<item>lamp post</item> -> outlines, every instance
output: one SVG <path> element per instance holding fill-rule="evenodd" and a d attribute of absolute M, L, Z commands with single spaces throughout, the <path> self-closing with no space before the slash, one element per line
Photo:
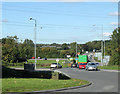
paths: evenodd
<path fill-rule="evenodd" d="M 36 62 L 37 64 L 36 55 L 36 31 L 37 27 L 36 29 L 37 24 L 36 23 L 36 19 L 30 18 L 30 20 L 34 20 L 35 21 L 34 34 L 34 38 L 35 42 L 34 46 L 34 50 L 35 54 L 34 52 L 35 56 L 35 70 L 36 68 Z"/>

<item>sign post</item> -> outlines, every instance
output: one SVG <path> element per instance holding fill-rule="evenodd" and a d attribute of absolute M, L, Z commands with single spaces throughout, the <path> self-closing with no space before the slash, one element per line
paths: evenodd
<path fill-rule="evenodd" d="M 56 59 L 57 65 L 57 67 L 58 69 L 58 65 L 59 59 Z"/>
<path fill-rule="evenodd" d="M 67 58 L 70 58 L 72 56 L 68 55 L 67 54 Z"/>

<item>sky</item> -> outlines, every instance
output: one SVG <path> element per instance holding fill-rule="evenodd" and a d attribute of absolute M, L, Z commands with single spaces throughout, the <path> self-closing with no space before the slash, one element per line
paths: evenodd
<path fill-rule="evenodd" d="M 31 17 L 37 21 L 36 39 L 37 43 L 47 44 L 56 43 L 60 43 L 58 44 L 65 43 L 69 43 L 76 42 L 80 44 L 82 44 L 91 41 L 105 39 L 107 40 L 117 26 L 118 20 L 118 3 L 116 2 L 3 2 L 2 5 L 2 36 L 3 38 L 9 36 L 14 36 L 16 35 L 19 39 L 20 40 L 24 41 L 24 39 L 30 39 L 34 41 L 34 25 L 35 21 L 34 20 L 30 20 L 30 16 Z M 102 34 L 103 32 L 103 36 L 102 38 Z"/>

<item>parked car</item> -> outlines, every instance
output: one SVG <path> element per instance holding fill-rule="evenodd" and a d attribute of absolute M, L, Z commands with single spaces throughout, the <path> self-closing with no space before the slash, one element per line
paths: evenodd
<path fill-rule="evenodd" d="M 92 62 L 88 62 L 85 69 L 88 70 L 98 70 L 97 64 Z"/>
<path fill-rule="evenodd" d="M 79 63 L 79 69 L 85 69 L 87 64 L 88 63 Z"/>
<path fill-rule="evenodd" d="M 35 57 L 32 57 L 32 59 L 35 59 Z"/>
<path fill-rule="evenodd" d="M 50 67 L 51 68 L 63 68 L 61 67 L 63 66 L 58 63 L 52 63 Z"/>
<path fill-rule="evenodd" d="M 77 67 L 77 64 L 76 63 L 72 63 L 71 66 L 71 68 L 73 68 Z"/>
<path fill-rule="evenodd" d="M 46 56 L 44 59 L 43 57 L 43 60 L 47 60 Z"/>
<path fill-rule="evenodd" d="M 43 59 L 40 57 L 38 57 L 38 59 Z"/>
<path fill-rule="evenodd" d="M 99 66 L 99 63 L 96 63 L 97 66 Z"/>

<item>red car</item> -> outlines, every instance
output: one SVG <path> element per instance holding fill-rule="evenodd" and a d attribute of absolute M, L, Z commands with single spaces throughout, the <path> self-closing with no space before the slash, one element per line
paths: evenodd
<path fill-rule="evenodd" d="M 88 63 L 79 63 L 79 69 L 85 69 L 87 64 Z"/>
<path fill-rule="evenodd" d="M 35 57 L 32 57 L 32 59 L 35 59 Z"/>

